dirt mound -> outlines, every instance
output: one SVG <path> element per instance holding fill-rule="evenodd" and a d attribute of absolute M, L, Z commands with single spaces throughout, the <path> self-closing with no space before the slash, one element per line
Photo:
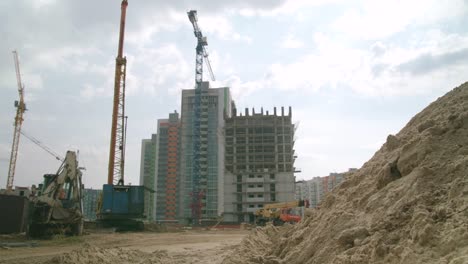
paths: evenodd
<path fill-rule="evenodd" d="M 114 248 L 104 248 L 92 246 L 86 243 L 81 249 L 72 251 L 68 253 L 54 257 L 51 259 L 44 262 L 44 264 L 48 263 L 65 264 L 114 264 L 118 263 L 129 264 L 133 263 L 148 264 L 157 264 L 176 263 L 169 256 L 166 251 L 159 250 L 152 253 L 147 253 L 137 250 L 130 250 L 116 247 Z"/>
<path fill-rule="evenodd" d="M 396 135 L 389 135 L 385 144 L 361 169 L 349 175 L 346 180 L 327 196 L 318 209 L 300 223 L 292 227 L 282 228 L 267 227 L 257 230 L 245 238 L 235 253 L 225 259 L 223 263 L 388 263 L 440 263 L 457 264 L 468 263 L 468 83 L 465 83 L 434 102 L 416 116 Z"/>

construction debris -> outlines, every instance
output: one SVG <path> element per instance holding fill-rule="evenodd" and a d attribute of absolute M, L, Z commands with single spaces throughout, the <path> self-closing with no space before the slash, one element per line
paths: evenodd
<path fill-rule="evenodd" d="M 298 225 L 281 227 L 268 226 L 264 228 L 258 228 L 243 241 L 235 252 L 224 259 L 223 263 L 348 263 L 440 263 L 457 264 L 468 263 L 468 83 L 465 83 L 434 102 L 416 116 L 396 135 L 389 135 L 386 142 L 362 168 L 348 176 L 347 180 L 326 196 L 319 209 L 315 210 Z"/>

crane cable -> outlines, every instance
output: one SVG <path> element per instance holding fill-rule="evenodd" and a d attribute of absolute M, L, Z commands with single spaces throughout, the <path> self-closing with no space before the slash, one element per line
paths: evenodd
<path fill-rule="evenodd" d="M 64 161 L 64 158 L 63 158 L 59 155 L 53 151 L 53 150 L 46 146 L 37 139 L 27 134 L 22 130 L 23 131 L 20 131 L 21 134 L 40 147 L 51 155 L 56 159 L 62 162 Z"/>

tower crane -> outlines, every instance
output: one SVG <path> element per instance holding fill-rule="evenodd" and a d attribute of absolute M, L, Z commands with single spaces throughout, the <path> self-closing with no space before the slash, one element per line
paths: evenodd
<path fill-rule="evenodd" d="M 123 0 L 121 4 L 121 12 L 119 36 L 118 53 L 116 59 L 113 105 L 111 132 L 110 146 L 108 170 L 108 179 L 107 183 L 110 184 L 124 183 L 125 135 L 125 125 L 126 121 L 125 112 L 125 92 L 126 70 L 126 57 L 123 57 L 123 50 L 126 10 L 128 4 L 127 0 Z"/>
<path fill-rule="evenodd" d="M 21 80 L 21 75 L 20 71 L 18 55 L 17 51 L 13 51 L 17 83 L 19 95 L 19 101 L 15 101 L 16 113 L 14 125 L 13 141 L 12 146 L 9 167 L 7 182 L 6 187 L 7 191 L 11 191 L 13 187 L 14 178 L 18 151 L 21 129 L 23 121 L 23 115 L 26 110 L 26 106 L 24 102 L 24 86 Z"/>
<path fill-rule="evenodd" d="M 195 90 L 194 113 L 193 144 L 192 177 L 192 188 L 191 192 L 192 202 L 191 206 L 192 216 L 192 223 L 199 223 L 202 213 L 203 201 L 206 186 L 201 186 L 201 182 L 206 183 L 207 177 L 207 170 L 201 167 L 207 167 L 206 160 L 201 161 L 200 157 L 201 147 L 202 145 L 206 145 L 208 142 L 207 136 L 201 136 L 201 120 L 202 112 L 206 113 L 207 109 L 207 105 L 202 103 L 203 62 L 204 58 L 211 78 L 214 82 L 215 78 L 210 63 L 206 49 L 207 44 L 207 38 L 203 36 L 202 32 L 198 24 L 197 10 L 190 10 L 187 14 L 189 19 L 193 26 L 194 34 L 197 39 L 195 69 Z"/>

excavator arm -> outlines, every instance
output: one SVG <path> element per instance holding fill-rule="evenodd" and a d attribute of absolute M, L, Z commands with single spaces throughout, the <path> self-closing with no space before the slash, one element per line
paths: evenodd
<path fill-rule="evenodd" d="M 82 174 L 78 164 L 76 153 L 73 151 L 67 151 L 65 159 L 59 168 L 56 174 L 48 174 L 44 175 L 43 187 L 38 195 L 32 199 L 32 212 L 29 231 L 31 236 L 43 236 L 45 231 L 52 227 L 60 227 L 65 230 L 66 228 L 70 233 L 78 235 L 82 233 L 83 217 L 82 192 L 83 194 Z"/>

